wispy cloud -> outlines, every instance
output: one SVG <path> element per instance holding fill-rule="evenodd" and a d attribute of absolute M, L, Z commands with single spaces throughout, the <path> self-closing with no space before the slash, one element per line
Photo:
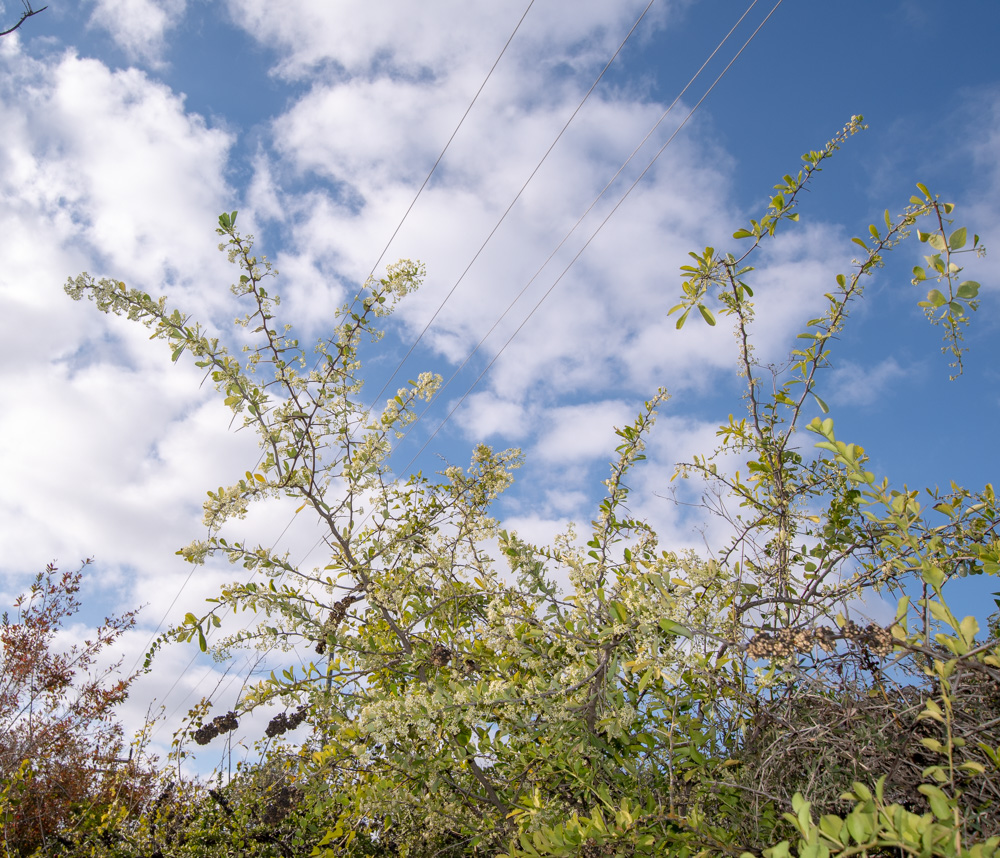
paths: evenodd
<path fill-rule="evenodd" d="M 878 402 L 893 384 L 912 374 L 902 367 L 894 357 L 889 357 L 872 366 L 865 366 L 849 360 L 836 361 L 825 388 L 830 404 L 857 406 L 870 406 Z"/>
<path fill-rule="evenodd" d="M 155 68 L 162 66 L 167 33 L 178 25 L 186 9 L 186 0 L 89 0 L 94 6 L 89 22 L 90 26 L 107 31 L 130 60 L 144 63 Z"/>

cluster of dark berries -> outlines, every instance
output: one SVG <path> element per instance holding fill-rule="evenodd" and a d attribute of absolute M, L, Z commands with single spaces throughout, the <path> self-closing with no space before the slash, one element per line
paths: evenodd
<path fill-rule="evenodd" d="M 332 608 L 326 622 L 324 624 L 322 632 L 324 636 L 316 643 L 315 650 L 317 654 L 322 655 L 326 652 L 327 644 L 326 637 L 335 632 L 339 625 L 346 616 L 348 609 L 354 600 L 351 596 L 347 596 L 335 603 Z"/>
<path fill-rule="evenodd" d="M 193 737 L 196 743 L 200 745 L 205 745 L 217 736 L 223 733 L 235 730 L 238 726 L 238 720 L 235 712 L 229 711 L 225 715 L 217 716 L 209 723 L 201 727 L 193 733 Z"/>
<path fill-rule="evenodd" d="M 793 629 L 788 628 L 775 631 L 773 635 L 766 632 L 759 632 L 750 641 L 747 647 L 747 653 L 752 658 L 788 658 L 798 653 L 808 653 L 817 645 L 827 651 L 832 651 L 836 637 L 832 630 L 825 627 L 815 628 Z"/>
<path fill-rule="evenodd" d="M 208 792 L 209 794 L 223 810 L 228 817 L 232 817 L 234 815 L 228 799 L 218 790 L 210 788 Z"/>
<path fill-rule="evenodd" d="M 267 825 L 277 825 L 285 819 L 302 797 L 301 791 L 297 787 L 285 784 L 274 792 L 271 802 L 266 808 L 263 815 L 263 822 Z"/>
<path fill-rule="evenodd" d="M 269 738 L 281 735 L 287 731 L 292 730 L 299 726 L 306 718 L 306 707 L 302 706 L 297 709 L 292 715 L 282 712 L 271 719 L 265 730 L 265 735 Z"/>
<path fill-rule="evenodd" d="M 780 629 L 771 634 L 764 632 L 756 633 L 747 646 L 747 654 L 752 658 L 788 658 L 798 653 L 809 653 L 816 645 L 827 652 L 834 652 L 836 640 L 841 639 L 854 643 L 864 651 L 869 651 L 881 656 L 889 654 L 893 647 L 893 639 L 890 630 L 874 623 L 862 627 L 849 619 L 839 632 L 827 627 L 788 629 Z"/>
<path fill-rule="evenodd" d="M 436 667 L 444 667 L 449 663 L 453 655 L 452 651 L 441 644 L 436 644 L 431 653 L 430 660 L 430 664 Z"/>
<path fill-rule="evenodd" d="M 852 641 L 863 649 L 867 649 L 879 656 L 885 656 L 893 652 L 894 642 L 890 629 L 871 622 L 863 628 L 849 619 L 844 625 L 843 632 L 844 638 Z"/>

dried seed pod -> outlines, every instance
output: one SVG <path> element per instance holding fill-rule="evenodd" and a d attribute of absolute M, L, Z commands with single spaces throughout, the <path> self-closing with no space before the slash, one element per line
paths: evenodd
<path fill-rule="evenodd" d="M 436 644 L 431 653 L 430 660 L 430 664 L 437 667 L 445 667 L 450 661 L 453 654 L 451 650 L 441 644 Z"/>
<path fill-rule="evenodd" d="M 196 743 L 200 745 L 205 745 L 221 733 L 230 732 L 238 728 L 239 723 L 235 712 L 229 711 L 225 715 L 217 716 L 208 724 L 204 725 L 198 729 L 192 734 Z"/>

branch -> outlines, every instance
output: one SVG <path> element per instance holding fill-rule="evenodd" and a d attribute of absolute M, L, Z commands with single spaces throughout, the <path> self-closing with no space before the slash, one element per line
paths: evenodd
<path fill-rule="evenodd" d="M 29 18 L 34 16 L 47 9 L 47 6 L 34 10 L 31 8 L 30 3 L 26 3 L 25 6 L 26 10 L 15 25 L 6 30 L 0 31 L 0 37 L 7 35 L 15 31 Z"/>

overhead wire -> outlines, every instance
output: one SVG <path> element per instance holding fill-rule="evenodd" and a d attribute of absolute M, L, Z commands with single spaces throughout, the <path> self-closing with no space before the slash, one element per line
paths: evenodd
<path fill-rule="evenodd" d="M 530 0 L 483 80 L 436 159 L 373 266 L 366 281 L 372 277 L 438 167 L 506 52 L 534 4 L 536 0 Z M 144 659 L 178 600 L 190 582 L 194 571 L 193 567 L 190 572 L 159 621 L 136 660 L 130 673 L 134 673 L 140 662 Z M 272 551 L 294 521 L 294 516 L 274 541 Z M 192 665 L 198 656 L 194 657 L 188 667 Z M 262 453 L 255 468 L 263 459 Z M 352 303 L 357 303 L 359 292 Z"/>
<path fill-rule="evenodd" d="M 681 99 L 759 1 L 753 0 L 749 6 L 666 109 L 655 123 L 581 215 L 502 313 L 481 338 L 446 382 L 436 391 L 434 399 L 426 405 L 414 422 L 410 424 L 398 440 L 397 447 L 409 434 L 412 429 L 432 406 L 434 402 L 452 383 L 523 296 L 615 182 Z"/>
<path fill-rule="evenodd" d="M 656 0 L 649 1 L 567 120 L 563 125 L 552 142 L 473 256 L 463 271 L 405 354 L 398 362 L 394 369 L 363 414 L 359 423 L 363 424 L 386 390 L 429 329 L 448 301 L 453 295 L 481 254 L 496 233 L 566 131 L 646 15 Z M 318 541 L 308 553 L 315 549 Z"/>
<path fill-rule="evenodd" d="M 488 363 L 458 401 L 434 430 L 421 447 L 402 470 L 406 471 L 426 449 L 430 443 L 458 410 L 478 384 L 485 376 L 503 353 L 541 306 L 599 233 L 628 197 L 634 189 L 707 98 L 777 10 L 783 0 L 777 0 L 773 7 L 741 47 L 663 144 L 642 171 L 616 203 L 562 271 L 532 308 L 519 325 Z M 676 98 L 608 183 L 577 221 L 559 244 L 508 307 L 449 380 L 449 384 L 474 355 L 497 326 L 522 296 L 572 234 L 578 227 L 653 133 L 666 117 L 670 111 L 708 64 L 759 0 L 754 0 L 751 4 Z M 567 122 L 539 164 L 532 173 L 487 239 L 476 254 L 461 276 L 427 324 L 397 368 L 376 397 L 376 402 L 421 339 L 443 307 L 445 302 L 449 299 L 489 240 L 499 227 L 502 222 L 548 155 L 568 126 Z M 301 565 L 323 540 L 322 536 L 306 553 L 297 565 Z M 630 36 L 655 0 L 651 0 L 629 32 Z M 588 92 L 583 101 L 587 98 L 607 70 L 610 65 L 610 60 L 595 83 Z M 619 47 L 612 59 L 617 56 L 628 37 L 628 35 Z M 285 527 L 278 539 L 287 531 L 294 518 Z M 582 106 L 582 101 L 571 117 L 570 122 Z M 392 240 L 391 238 L 382 254 L 384 255 Z M 411 424 L 404 436 L 406 436 L 415 424 Z M 426 407 L 420 416 L 427 412 Z M 188 695 L 193 694 L 193 688 Z M 435 165 L 440 162 L 440 157 Z"/>
<path fill-rule="evenodd" d="M 406 465 L 397 472 L 406 473 L 409 469 L 464 402 L 501 355 L 527 323 L 646 174 L 757 35 L 781 4 L 782 0 L 778 0 L 773 7 L 659 149 L 636 179 L 632 183 L 516 329 Z M 438 391 L 436 397 L 453 381 L 538 276 L 598 202 L 711 60 L 759 1 L 754 0 L 672 103 L 566 235 L 460 366 Z M 415 421 L 409 425 L 397 442 L 401 443 L 433 404 L 429 402 Z M 324 541 L 321 536 L 300 561 L 300 565 Z M 370 516 L 370 510 L 364 520 Z"/>
<path fill-rule="evenodd" d="M 374 398 L 366 413 L 369 414 L 415 349 L 449 300 L 454 294 L 485 248 L 507 217 L 577 115 L 589 98 L 656 0 L 649 1 L 616 50 L 567 120 L 503 213 L 484 240 L 455 283 L 441 302 L 410 347 Z"/>
<path fill-rule="evenodd" d="M 483 81 L 424 180 L 383 249 L 371 270 L 366 281 L 370 280 L 420 197 L 450 146 L 508 48 L 526 17 L 534 4 L 535 0 L 530 1 Z M 352 303 L 356 303 L 361 293 L 359 292 Z"/>
<path fill-rule="evenodd" d="M 653 157 L 642 172 L 633 182 L 575 255 L 483 370 L 403 469 L 407 471 L 455 413 L 547 298 L 634 189 L 686 124 L 779 7 L 783 0 L 777 0 L 772 9 L 726 66 Z"/>

